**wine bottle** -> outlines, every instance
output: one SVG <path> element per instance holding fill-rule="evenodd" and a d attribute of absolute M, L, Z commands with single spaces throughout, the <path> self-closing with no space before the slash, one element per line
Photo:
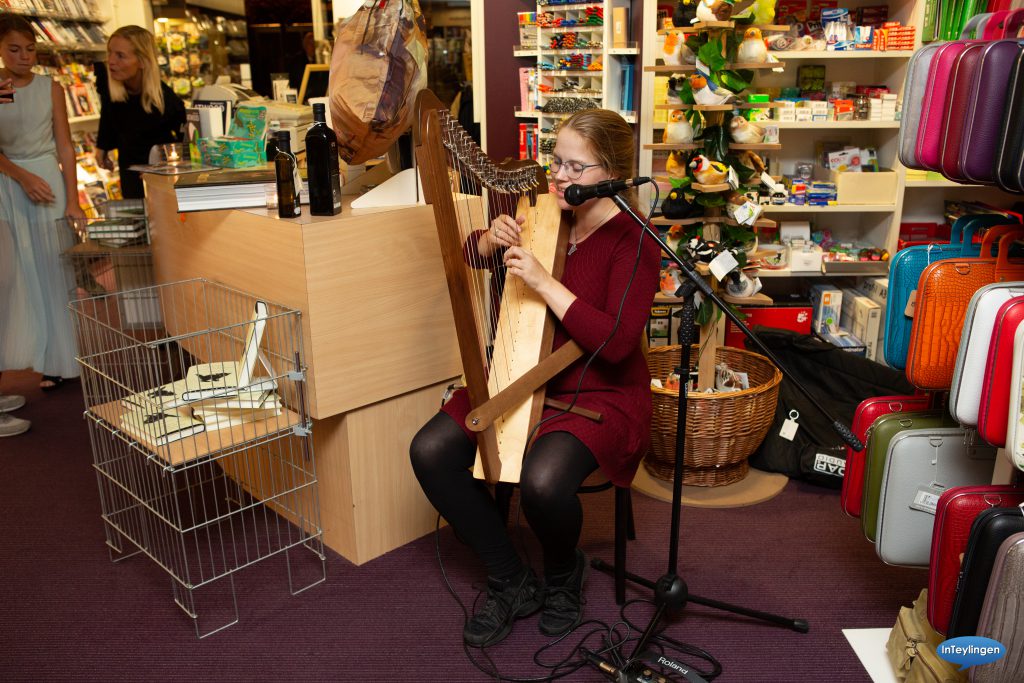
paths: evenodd
<path fill-rule="evenodd" d="M 271 121 L 267 131 L 266 154 L 266 159 L 268 163 L 274 164 L 277 152 L 276 135 L 279 130 L 279 122 L 275 120 Z"/>
<path fill-rule="evenodd" d="M 337 140 L 333 131 L 326 123 L 325 103 L 313 103 L 314 123 L 309 129 L 305 137 L 310 214 L 315 215 L 335 215 L 341 212 L 341 184 Z"/>
<path fill-rule="evenodd" d="M 293 218 L 301 215 L 301 191 L 302 187 L 296 160 L 290 149 L 290 131 L 278 131 L 276 138 L 278 151 L 274 159 L 278 200 L 278 215 L 282 218 Z"/>

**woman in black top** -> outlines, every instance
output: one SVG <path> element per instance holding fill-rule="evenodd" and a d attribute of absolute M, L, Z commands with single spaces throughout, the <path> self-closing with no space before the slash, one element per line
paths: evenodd
<path fill-rule="evenodd" d="M 145 195 L 139 173 L 127 169 L 132 165 L 149 163 L 149 154 L 153 145 L 179 141 L 185 121 L 185 104 L 160 78 L 156 55 L 154 36 L 147 30 L 138 26 L 125 26 L 116 30 L 108 41 L 107 75 L 97 69 L 97 84 L 101 99 L 101 110 L 96 157 L 99 165 L 109 170 L 114 168 L 107 152 L 118 149 L 122 195 L 126 198 L 141 198 Z"/>

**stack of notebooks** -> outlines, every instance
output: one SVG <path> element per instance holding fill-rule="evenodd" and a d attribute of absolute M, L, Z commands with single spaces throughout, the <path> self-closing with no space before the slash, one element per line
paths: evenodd
<path fill-rule="evenodd" d="M 178 178 L 175 183 L 175 191 L 179 212 L 266 207 L 267 196 L 276 194 L 276 177 L 272 164 L 264 168 L 237 170 L 223 170 L 198 173 Z M 308 183 L 305 177 L 306 172 L 303 168 L 300 173 L 303 177 L 302 200 L 308 198 Z"/>
<path fill-rule="evenodd" d="M 105 218 L 107 219 L 89 220 L 86 226 L 86 231 L 88 239 L 101 245 L 115 248 L 140 243 L 148 242 L 147 228 L 145 219 L 121 218 Z"/>
<path fill-rule="evenodd" d="M 160 447 L 206 431 L 217 431 L 282 415 L 282 406 L 274 377 L 255 377 L 254 372 L 259 362 L 267 369 L 259 351 L 260 340 L 266 323 L 267 307 L 264 302 L 257 302 L 253 319 L 246 329 L 246 342 L 242 357 L 239 361 L 214 362 L 194 365 L 188 368 L 185 378 L 131 395 L 121 400 L 120 424 L 123 430 L 149 447 Z"/>

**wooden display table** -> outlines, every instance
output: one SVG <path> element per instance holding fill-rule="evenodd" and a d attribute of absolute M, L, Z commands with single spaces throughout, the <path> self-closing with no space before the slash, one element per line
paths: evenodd
<path fill-rule="evenodd" d="M 264 210 L 224 210 L 179 214 L 171 176 L 144 175 L 156 281 L 163 283 L 203 277 L 301 311 L 304 354 L 308 370 L 308 411 L 314 420 L 313 433 L 325 544 L 354 563 L 361 564 L 432 531 L 437 514 L 423 495 L 409 464 L 408 447 L 415 432 L 437 411 L 445 385 L 462 374 L 432 208 L 425 205 L 379 210 L 352 210 L 348 196 L 339 217 L 312 217 L 306 212 L 298 219 L 280 219 Z"/>

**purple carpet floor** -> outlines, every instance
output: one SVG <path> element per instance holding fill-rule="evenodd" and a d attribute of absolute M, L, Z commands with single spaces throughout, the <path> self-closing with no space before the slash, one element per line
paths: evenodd
<path fill-rule="evenodd" d="M 326 581 L 296 596 L 290 594 L 284 556 L 274 556 L 234 574 L 240 622 L 205 639 L 197 640 L 191 619 L 174 602 L 170 577 L 144 555 L 112 562 L 106 545 L 79 383 L 44 394 L 37 389 L 38 375 L 8 372 L 0 380 L 0 393 L 22 393 L 30 402 L 16 414 L 34 422 L 29 433 L 0 440 L 0 524 L 2 529 L 0 679 L 14 681 L 493 681 L 469 662 L 461 642 L 462 614 L 442 583 L 433 533 L 358 568 L 328 550 Z M 840 630 L 892 626 L 901 605 L 909 605 L 926 582 L 926 572 L 885 566 L 861 535 L 859 522 L 841 513 L 838 493 L 791 481 L 778 498 L 754 507 L 720 510 L 683 508 L 678 572 L 698 595 L 809 621 L 810 633 L 802 634 L 694 604 L 664 620 L 666 635 L 711 652 L 724 668 L 718 680 L 756 683 L 870 680 Z M 633 493 L 638 540 L 629 544 L 628 570 L 654 580 L 666 571 L 670 504 Z M 536 616 L 518 622 L 509 639 L 487 652 L 504 677 L 540 678 L 548 672 L 534 663 L 534 653 L 548 641 L 536 630 Z M 612 493 L 584 495 L 586 521 L 581 544 L 586 554 L 612 560 Z M 471 604 L 484 577 L 465 549 L 446 528 L 439 536 L 447 576 L 462 599 Z M 592 571 L 585 590 L 587 617 L 611 625 L 621 620 L 610 576 Z M 642 628 L 653 609 L 640 602 L 627 608 L 627 617 Z M 582 633 L 543 655 L 549 663 L 570 652 Z M 575 681 L 606 681 L 595 669 L 580 669 L 566 678 Z M 523 541 L 535 566 L 540 555 L 526 530 Z M 630 585 L 626 598 L 649 598 L 650 590 Z"/>

